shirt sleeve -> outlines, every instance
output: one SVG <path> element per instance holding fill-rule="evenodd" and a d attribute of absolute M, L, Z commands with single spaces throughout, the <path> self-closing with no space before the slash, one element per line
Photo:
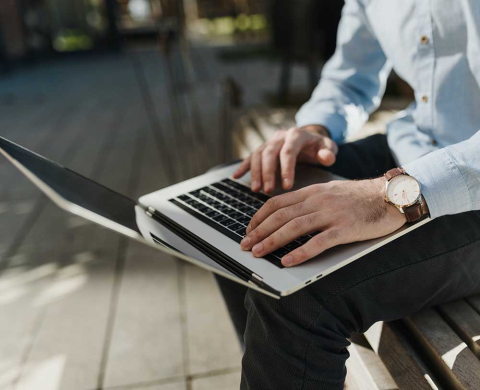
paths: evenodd
<path fill-rule="evenodd" d="M 476 210 L 480 210 L 480 130 L 474 136 L 467 140 L 430 153 L 418 159 L 403 166 L 406 172 L 417 179 L 421 183 L 422 193 L 427 203 L 432 218 Z"/>
<path fill-rule="evenodd" d="M 319 84 L 314 91 L 312 97 L 297 113 L 296 120 L 298 127 L 315 124 L 322 125 L 329 129 L 333 139 L 339 143 L 343 142 L 347 134 L 352 134 L 359 131 L 368 118 L 369 114 L 379 106 L 385 90 L 386 81 L 391 70 L 391 66 L 373 32 L 366 16 L 364 6 L 360 0 L 346 0 L 339 27 L 336 52 L 332 58 L 325 64 Z"/>

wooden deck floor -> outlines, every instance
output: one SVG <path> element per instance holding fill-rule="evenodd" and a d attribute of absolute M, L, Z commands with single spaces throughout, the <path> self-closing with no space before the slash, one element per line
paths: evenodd
<path fill-rule="evenodd" d="M 2 158 L 0 166 L 0 389 L 101 389 L 216 390 L 238 389 L 241 353 L 223 303 L 210 274 L 141 246 L 59 210 Z M 178 62 L 169 67 L 154 50 L 63 60 L 22 69 L 0 80 L 0 134 L 136 199 L 141 195 L 198 174 L 218 163 L 224 146 L 218 143 L 219 135 L 220 79 L 232 73 L 244 87 L 246 105 L 258 104 L 265 93 L 275 91 L 279 66 L 262 59 L 226 64 L 217 60 L 212 49 L 196 49 L 193 53 L 199 119 L 194 112 L 178 76 Z M 303 75 L 298 73 L 299 83 L 303 83 Z"/>

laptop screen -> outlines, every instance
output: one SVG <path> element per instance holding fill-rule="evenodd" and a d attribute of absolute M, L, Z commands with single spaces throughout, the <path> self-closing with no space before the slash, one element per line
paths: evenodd
<path fill-rule="evenodd" d="M 81 207 L 117 223 L 136 232 L 140 233 L 136 223 L 135 210 L 136 202 L 129 198 L 124 196 L 97 183 L 60 165 L 34 153 L 5 139 L 0 136 L 0 148 L 13 159 L 17 161 L 60 196 L 66 200 Z"/>

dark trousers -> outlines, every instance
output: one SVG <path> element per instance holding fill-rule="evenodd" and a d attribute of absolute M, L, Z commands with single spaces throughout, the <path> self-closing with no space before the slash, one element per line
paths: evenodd
<path fill-rule="evenodd" d="M 476 211 L 439 218 L 382 247 L 288 297 L 276 300 L 222 278 L 217 279 L 238 333 L 244 341 L 245 351 L 242 363 L 241 389 L 278 390 L 343 389 L 346 372 L 345 363 L 349 356 L 347 349 L 348 339 L 352 334 L 365 332 L 374 322 L 401 319 L 425 308 L 463 297 L 480 293 L 480 212 Z M 384 135 L 376 135 L 360 141 L 341 146 L 333 172 L 350 179 L 358 179 L 378 176 L 395 166 Z"/>

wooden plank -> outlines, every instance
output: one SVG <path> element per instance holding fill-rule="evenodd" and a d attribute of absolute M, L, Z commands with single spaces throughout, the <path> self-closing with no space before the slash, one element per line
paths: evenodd
<path fill-rule="evenodd" d="M 104 383 L 106 387 L 127 385 L 139 382 L 159 381 L 163 379 L 185 375 L 182 342 L 181 311 L 178 288 L 178 269 L 176 260 L 153 249 L 137 243 L 129 242 L 125 258 L 125 267 L 119 292 L 112 338 L 109 350 Z M 135 159 L 135 170 L 138 177 L 130 195 L 136 197 L 160 188 L 165 185 L 167 180 L 161 169 L 160 160 L 157 151 L 150 141 L 151 136 L 145 128 L 136 130 L 141 132 L 141 158 Z"/>
<path fill-rule="evenodd" d="M 480 314 L 475 311 L 465 300 L 462 299 L 442 305 L 437 308 L 443 318 L 479 359 L 480 357 Z"/>
<path fill-rule="evenodd" d="M 74 227 L 74 233 L 67 225 L 70 220 L 68 216 L 52 204 L 48 204 L 43 217 L 39 221 L 31 236 L 31 241 L 43 240 L 45 247 L 44 254 L 39 254 L 35 261 L 55 265 L 56 270 L 48 281 L 38 292 L 34 302 L 41 310 L 39 315 L 42 319 L 34 334 L 34 340 L 24 353 L 25 363 L 17 383 L 18 388 L 28 388 L 30 384 L 41 372 L 47 370 L 41 366 L 53 359 L 49 370 L 43 374 L 51 377 L 51 381 L 57 380 L 60 388 L 79 389 L 95 387 L 98 379 L 106 323 L 108 319 L 108 308 L 119 242 L 119 238 L 115 233 L 87 224 Z M 102 169 L 97 163 L 105 152 L 103 142 L 99 142 L 91 136 L 84 145 L 88 152 L 91 148 L 97 151 L 97 158 L 86 158 L 91 152 L 79 153 L 72 165 L 90 165 L 90 174 L 101 175 Z M 69 242 L 68 246 L 57 248 L 58 242 Z M 51 225 L 55 226 L 53 230 L 45 227 Z M 77 144 L 77 149 L 81 152 L 81 147 Z M 103 174 L 112 174 L 110 170 Z M 53 220 L 53 216 L 57 216 L 57 221 Z"/>
<path fill-rule="evenodd" d="M 422 361 L 422 359 L 408 340 L 408 335 L 406 335 L 400 323 L 396 322 L 388 323 L 378 322 L 371 327 L 364 335 L 374 350 L 382 360 L 400 389 L 425 390 L 430 390 L 436 386 L 438 387 L 438 381 Z"/>
<path fill-rule="evenodd" d="M 194 378 L 191 383 L 191 390 L 237 390 L 240 388 L 240 384 L 241 374 L 239 370 L 236 371 L 217 375 L 208 376 L 204 377 Z"/>
<path fill-rule="evenodd" d="M 350 356 L 346 363 L 347 373 L 345 384 L 345 389 L 352 390 L 360 390 L 364 389 L 379 390 L 378 386 L 375 382 L 373 378 L 365 364 L 360 354 L 356 345 L 352 343 L 347 349 L 349 350 Z"/>
<path fill-rule="evenodd" d="M 373 350 L 365 336 L 359 334 L 352 336 L 351 340 L 350 340 L 355 348 L 355 350 L 362 362 L 363 366 L 367 369 L 369 373 L 379 390 L 391 390 L 398 389 L 398 387 L 385 365 L 378 355 Z"/>
<path fill-rule="evenodd" d="M 96 386 L 100 376 L 105 331 L 109 318 L 109 309 L 116 266 L 121 255 L 121 238 L 116 234 L 107 230 L 86 225 L 76 226 L 74 235 L 65 225 L 69 218 L 63 212 L 64 223 L 54 223 L 64 229 L 62 233 L 48 232 L 51 237 L 47 242 L 58 241 L 61 236 L 69 245 L 54 255 L 46 253 L 46 258 L 60 266 L 51 283 L 39 294 L 39 305 L 44 307 L 42 322 L 37 331 L 35 339 L 25 357 L 25 366 L 17 384 L 19 388 L 27 388 L 43 363 L 56 356 L 63 357 L 63 366 L 52 371 L 53 378 L 60 368 L 61 377 L 57 377 L 61 388 L 80 389 Z M 85 144 L 74 145 L 78 151 L 72 167 L 89 165 L 90 176 L 120 188 L 128 186 L 130 160 L 133 150 L 129 153 L 132 143 L 128 136 L 130 132 L 129 126 L 135 119 L 131 119 L 123 122 L 121 128 L 107 126 L 100 141 L 95 137 L 83 137 Z M 117 122 L 120 112 L 112 110 L 108 113 L 109 121 Z M 44 229 L 41 223 L 49 223 L 56 211 L 51 210 L 45 217 L 38 227 Z M 48 248 L 55 250 L 55 243 L 51 242 Z M 96 130 L 95 126 L 89 125 L 87 129 Z M 112 150 L 105 160 L 106 150 Z M 92 156 L 91 148 L 97 151 Z M 107 144 L 112 149 L 104 149 Z M 91 250 L 85 253 L 87 247 Z"/>
<path fill-rule="evenodd" d="M 8 375 L 8 382 L 4 385 L 16 383 L 20 379 L 23 363 L 27 358 L 39 328 L 43 322 L 45 313 L 45 300 L 55 299 L 55 286 L 60 293 L 64 287 L 73 280 L 72 286 L 82 281 L 82 276 L 78 274 L 73 276 L 68 282 L 62 281 L 58 283 L 50 284 L 55 278 L 65 248 L 58 246 L 58 237 L 69 228 L 65 224 L 65 213 L 52 204 L 48 204 L 44 214 L 25 239 L 24 244 L 18 250 L 10 264 L 10 269 L 3 273 L 0 279 L 5 284 L 4 297 L 8 297 L 1 309 L 1 316 L 10 320 L 2 322 L 2 336 L 1 358 L 2 366 L 7 364 L 9 368 Z M 69 142 L 75 141 L 75 132 L 83 131 L 81 127 L 72 128 L 64 127 L 65 138 L 70 137 Z M 52 158 L 60 159 L 64 153 L 69 151 L 59 147 L 52 151 Z M 62 364 L 62 359 L 58 360 L 53 359 L 49 364 L 43 362 L 54 371 Z M 88 257 L 79 255 L 79 260 Z M 89 160 L 81 162 L 86 164 Z M 64 272 L 60 275 L 66 276 Z"/>
<path fill-rule="evenodd" d="M 480 295 L 476 295 L 474 296 L 473 296 L 466 298 L 466 302 L 478 313 L 480 314 Z"/>
<path fill-rule="evenodd" d="M 423 347 L 438 371 L 443 377 L 442 379 L 453 388 L 463 388 L 467 389 L 480 388 L 480 362 L 474 354 L 442 318 L 432 308 L 418 313 L 406 320 L 406 324 Z"/>
<path fill-rule="evenodd" d="M 185 274 L 186 320 L 188 349 L 188 374 L 193 375 L 220 370 L 240 368 L 242 354 L 240 346 L 228 313 L 213 276 L 209 273 L 195 266 L 185 265 Z"/>
<path fill-rule="evenodd" d="M 120 386 L 140 382 L 159 380 L 171 377 L 184 376 L 182 345 L 181 321 L 177 283 L 178 278 L 176 261 L 159 252 L 147 257 L 133 256 L 127 253 L 125 268 L 116 312 L 115 323 L 106 371 L 105 382 L 106 387 Z"/>

